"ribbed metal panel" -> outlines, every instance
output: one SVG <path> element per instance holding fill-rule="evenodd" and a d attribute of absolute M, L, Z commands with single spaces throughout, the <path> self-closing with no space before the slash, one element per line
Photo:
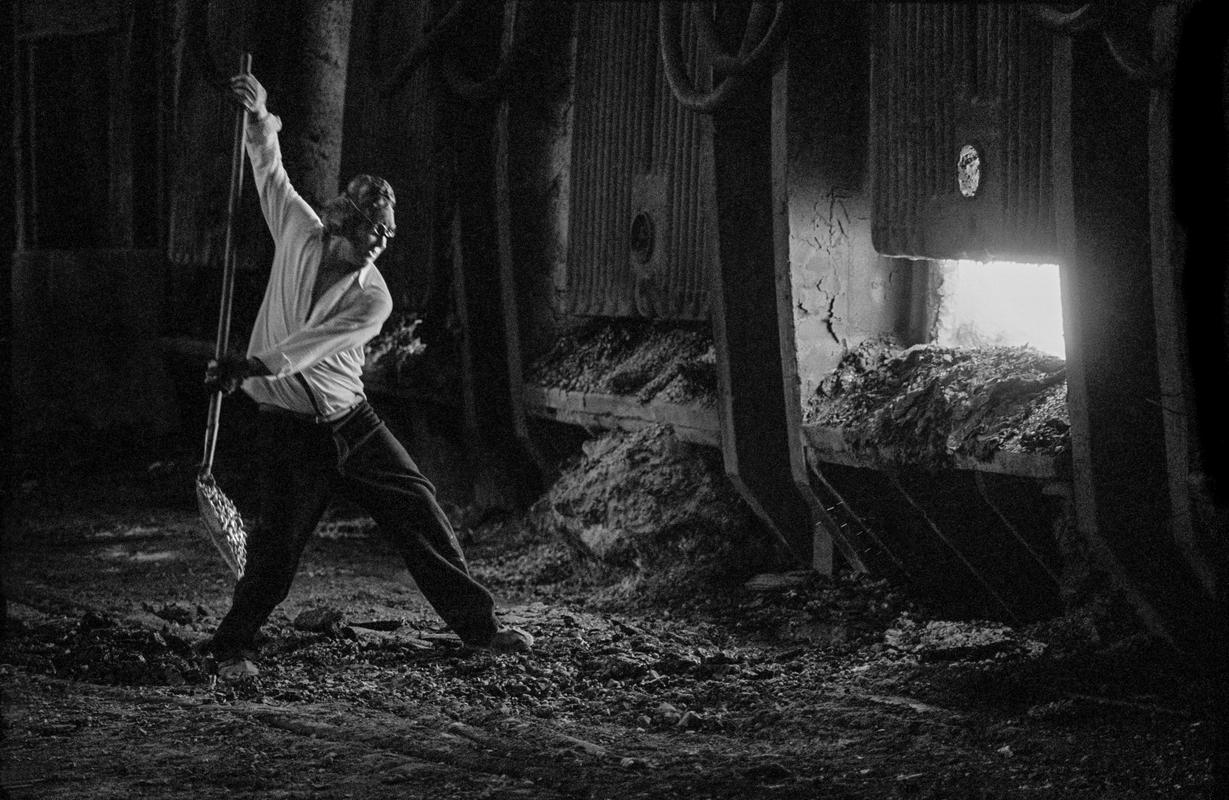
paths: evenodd
<path fill-rule="evenodd" d="M 577 7 L 577 55 L 566 305 L 571 313 L 594 316 L 702 320 L 708 313 L 707 262 L 700 185 L 700 121 L 675 102 L 659 66 L 656 5 L 635 3 L 593 3 Z M 697 9 L 693 4 L 684 20 L 684 49 L 689 54 L 693 75 L 704 70 L 692 14 Z M 638 214 L 650 220 L 653 231 L 652 252 L 632 250 L 632 223 Z"/>
<path fill-rule="evenodd" d="M 926 4 L 890 4 L 877 7 L 872 83 L 874 245 L 886 255 L 926 258 L 964 258 L 1051 261 L 1056 257 L 1051 180 L 1051 35 L 1025 18 L 1017 8 L 1000 4 Z M 958 189 L 956 163 L 960 147 L 971 142 L 982 154 L 981 185 L 975 198 L 962 197 Z"/>

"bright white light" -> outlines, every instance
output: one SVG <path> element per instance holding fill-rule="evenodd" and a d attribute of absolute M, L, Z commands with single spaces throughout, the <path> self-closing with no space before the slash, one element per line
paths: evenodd
<path fill-rule="evenodd" d="M 948 347 L 1030 346 L 1050 354 L 1065 358 L 1061 304 L 1059 266 L 1054 264 L 960 261 L 939 261 L 942 279 L 940 288 L 936 343 Z"/>

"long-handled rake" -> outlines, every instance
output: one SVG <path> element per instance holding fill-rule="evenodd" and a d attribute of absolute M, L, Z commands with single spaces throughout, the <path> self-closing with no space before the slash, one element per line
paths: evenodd
<path fill-rule="evenodd" d="M 241 517 L 234 505 L 218 487 L 212 473 L 212 468 L 218 435 L 223 394 L 219 390 L 211 398 L 207 420 L 203 457 L 196 481 L 196 492 L 201 518 L 206 532 L 227 565 L 238 579 L 242 577 L 246 560 L 246 531 Z M 220 361 L 227 351 L 230 327 L 235 267 L 235 246 L 234 223 L 241 194 L 244 169 L 243 135 L 245 110 L 241 107 L 236 114 L 226 223 L 221 305 L 214 357 Z M 247 74 L 251 68 L 251 53 L 241 55 L 240 72 Z"/>

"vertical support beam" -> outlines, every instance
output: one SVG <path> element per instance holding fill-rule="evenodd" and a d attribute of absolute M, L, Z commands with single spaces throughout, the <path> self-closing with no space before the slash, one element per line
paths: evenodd
<path fill-rule="evenodd" d="M 512 508 L 527 505 L 537 493 L 536 463 L 526 449 L 528 434 L 524 414 L 514 285 L 511 281 L 510 224 L 505 175 L 498 174 L 506 164 L 506 104 L 488 100 L 469 101 L 453 96 L 443 100 L 441 117 L 445 146 L 451 151 L 454 201 L 453 258 L 454 297 L 461 330 L 462 393 L 465 431 L 475 480 L 475 503 L 484 507 Z"/>
<path fill-rule="evenodd" d="M 133 127 L 132 47 L 136 10 L 130 10 L 122 26 L 114 32 L 110 49 L 108 73 L 111 77 L 108 119 L 108 145 L 109 175 L 108 195 L 109 221 L 106 240 L 109 247 L 130 248 L 134 245 L 133 203 L 134 171 L 132 142 Z M 140 76 L 144 81 L 149 76 Z"/>
<path fill-rule="evenodd" d="M 488 447 L 491 419 L 498 411 L 507 382 L 503 362 L 504 341 L 494 211 L 490 196 L 494 178 L 492 151 L 494 113 L 490 102 L 467 103 L 453 96 L 442 100 L 443 143 L 450 156 L 453 200 L 452 255 L 454 302 L 459 325 L 463 422 L 474 480 L 475 502 L 481 505 L 504 505 L 508 489 L 499 485 L 499 470 Z"/>
<path fill-rule="evenodd" d="M 157 47 L 155 57 L 157 109 L 155 113 L 155 122 L 157 135 L 155 176 L 157 197 L 156 201 L 157 219 L 155 228 L 156 246 L 165 250 L 168 243 L 171 175 L 168 167 L 170 163 L 170 141 L 174 135 L 174 102 L 172 72 L 173 34 L 170 19 L 174 13 L 171 4 L 163 0 L 157 4 L 154 39 Z"/>
<path fill-rule="evenodd" d="M 712 312 L 719 381 L 722 448 L 726 472 L 745 500 L 795 558 L 824 574 L 833 572 L 832 537 L 817 521 L 822 508 L 809 486 L 803 450 L 788 251 L 788 203 L 785 179 L 785 130 L 784 121 L 786 75 L 784 66 L 774 76 L 762 78 L 705 121 L 711 149 L 704 149 L 710 163 L 704 171 L 709 201 L 715 206 Z"/>
<path fill-rule="evenodd" d="M 510 101 L 506 97 L 500 101 L 497 114 L 495 137 L 494 191 L 499 269 L 499 281 L 505 352 L 505 371 L 508 397 L 506 409 L 509 424 L 519 450 L 530 458 L 539 478 L 548 472 L 549 465 L 529 432 L 525 402 L 524 373 L 519 325 L 520 315 L 518 302 L 512 226 L 512 196 L 509 169 L 509 153 L 511 148 Z M 539 481 L 533 479 L 534 489 Z"/>
<path fill-rule="evenodd" d="M 299 43 L 290 79 L 291 93 L 297 112 L 294 116 L 295 124 L 288 126 L 282 140 L 289 173 L 294 175 L 296 188 L 310 204 L 318 205 L 336 196 L 339 190 L 344 115 L 353 0 L 309 0 L 297 6 Z"/>
<path fill-rule="evenodd" d="M 0 258 L 4 258 L 9 268 L 7 279 L 0 279 L 0 338 L 6 345 L 0 353 L 0 370 L 13 381 L 12 365 L 14 260 L 22 245 L 22 205 L 21 132 L 20 75 L 20 42 L 16 39 L 15 12 L 16 3 L 7 3 L 0 11 L 0 42 L 10 43 L 0 54 L 0 75 L 8 74 L 10 78 L 0 87 L 0 119 L 12 119 L 11 146 L 0 157 L 0 174 L 13 175 L 13 203 L 0 210 Z M 13 413 L 5 413 L 0 421 L 0 458 L 4 458 L 6 464 L 13 464 Z M 14 482 L 6 480 L 0 488 L 0 502 L 12 509 L 11 489 Z"/>
<path fill-rule="evenodd" d="M 0 157 L 0 174 L 12 175 L 12 205 L 0 210 L 0 256 L 11 262 L 12 253 L 22 246 L 23 165 L 22 160 L 22 110 L 20 102 L 22 70 L 20 66 L 22 43 L 16 38 L 15 13 L 16 3 L 8 3 L 4 9 L 0 9 L 0 41 L 10 43 L 0 54 L 0 74 L 10 76 L 0 88 L 0 119 L 7 118 L 11 120 L 10 137 L 11 146 Z M 10 305 L 5 304 L 0 310 L 0 317 L 5 323 L 3 333 L 7 342 Z M 8 301 L 11 285 L 6 282 L 3 286 L 3 301 Z"/>
<path fill-rule="evenodd" d="M 37 145 L 39 105 L 35 74 L 37 49 L 34 41 L 28 40 L 23 43 L 25 87 L 23 112 L 27 125 L 25 130 L 24 151 L 28 156 L 25 166 L 24 187 L 29 190 L 25 197 L 25 204 L 22 210 L 23 234 L 19 244 L 20 249 L 34 249 L 38 247 L 38 170 Z"/>
<path fill-rule="evenodd" d="M 1157 358 L 1166 453 L 1169 496 L 1172 509 L 1172 530 L 1177 546 L 1209 596 L 1216 592 L 1215 569 L 1198 541 L 1190 488 L 1193 455 L 1197 455 L 1188 426 L 1194 408 L 1189 397 L 1188 355 L 1183 340 L 1186 322 L 1180 301 L 1184 267 L 1181 260 L 1173 211 L 1171 164 L 1172 151 L 1171 132 L 1172 85 L 1166 83 L 1151 92 L 1148 121 L 1149 153 L 1151 254 L 1153 265 L 1153 295 L 1157 326 Z M 1154 39 L 1156 52 L 1164 52 L 1176 47 L 1178 9 L 1172 5 L 1160 5 L 1154 13 Z"/>
<path fill-rule="evenodd" d="M 1187 432 L 1198 443 L 1192 450 L 1192 461 L 1200 476 L 1198 503 L 1201 524 L 1207 529 L 1218 579 L 1211 616 L 1214 625 L 1203 633 L 1208 659 L 1205 665 L 1213 690 L 1208 706 L 1214 725 L 1210 747 L 1214 785 L 1212 794 L 1229 795 L 1229 594 L 1225 591 L 1229 581 L 1229 424 L 1225 412 L 1224 386 L 1229 377 L 1229 146 L 1229 126 L 1224 114 L 1229 95 L 1224 66 L 1229 35 L 1229 7 L 1219 0 L 1198 0 L 1188 5 L 1182 23 L 1172 88 L 1173 209 L 1185 235 L 1180 285 L 1184 327 L 1182 334 L 1186 364 L 1187 407 L 1192 410 Z"/>
<path fill-rule="evenodd" d="M 1206 599 L 1173 539 L 1156 345 L 1157 325 L 1152 295 L 1152 247 L 1149 236 L 1147 88 L 1127 81 L 1098 41 L 1056 37 L 1054 67 L 1054 191 L 1061 262 L 1076 523 L 1101 566 L 1114 578 L 1151 630 L 1183 648 L 1198 648 L 1198 631 L 1208 629 Z"/>
<path fill-rule="evenodd" d="M 6 68 L 12 80 L 4 89 L 8 104 L 9 117 L 12 121 L 11 136 L 11 146 L 8 151 L 13 179 L 12 225 L 4 230 L 13 230 L 14 238 L 8 251 L 16 252 L 24 248 L 27 240 L 26 221 L 26 190 L 31 164 L 32 153 L 27 152 L 26 142 L 33 125 L 32 104 L 24 98 L 23 76 L 27 75 L 31 68 L 28 44 L 17 39 L 13 23 L 13 4 L 9 4 L 6 11 L 1 11 L 6 26 L 3 34 L 12 44 L 0 58 L 4 59 L 0 64 L 0 68 Z"/>

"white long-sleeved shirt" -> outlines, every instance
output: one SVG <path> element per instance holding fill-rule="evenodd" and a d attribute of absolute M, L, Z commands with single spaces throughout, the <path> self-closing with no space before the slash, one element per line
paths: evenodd
<path fill-rule="evenodd" d="M 281 119 L 271 114 L 261 123 L 246 124 L 246 147 L 252 166 L 262 211 L 276 245 L 268 285 L 251 334 L 247 355 L 261 360 L 273 375 L 246 379 L 242 389 L 255 400 L 301 413 L 333 419 L 365 398 L 361 377 L 365 344 L 378 333 L 393 309 L 391 297 L 383 277 L 371 262 L 330 286 L 312 306 L 312 292 L 322 259 L 324 242 L 322 221 L 291 184 L 283 166 L 277 134 L 281 127 Z M 300 373 L 311 388 L 310 396 L 295 375 Z"/>

